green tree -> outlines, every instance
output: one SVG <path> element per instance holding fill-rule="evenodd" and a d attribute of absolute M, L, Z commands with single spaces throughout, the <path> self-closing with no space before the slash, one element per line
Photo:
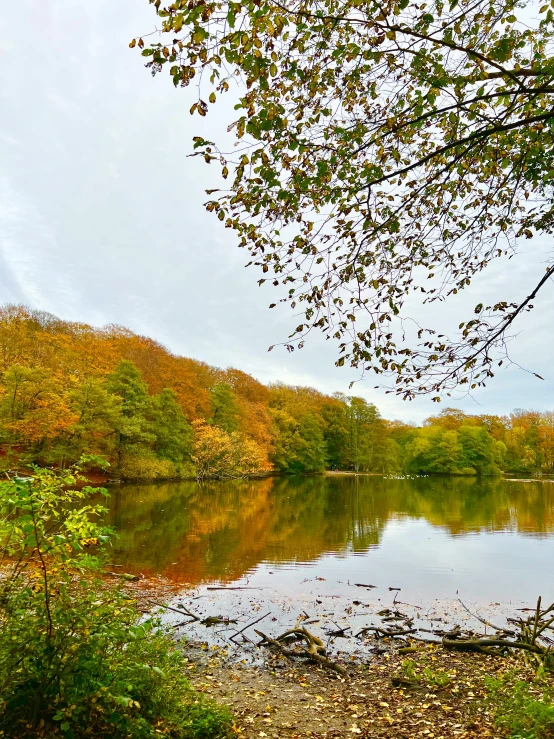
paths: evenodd
<path fill-rule="evenodd" d="M 212 409 L 212 415 L 210 422 L 228 433 L 238 430 L 239 425 L 239 415 L 235 397 L 232 387 L 228 383 L 219 382 L 211 389 L 210 393 Z"/>
<path fill-rule="evenodd" d="M 311 413 L 306 413 L 298 420 L 293 418 L 281 409 L 272 409 L 272 414 L 276 430 L 276 436 L 273 457 L 273 462 L 278 469 L 291 473 L 301 473 L 318 472 L 325 470 L 327 451 L 322 426 L 316 415 Z"/>
<path fill-rule="evenodd" d="M 430 392 L 436 397 L 461 382 L 473 388 L 490 378 L 508 327 L 531 303 L 554 270 L 552 265 L 514 301 L 478 306 L 452 338 L 437 334 L 432 325 L 410 331 L 405 322 L 406 300 L 441 301 L 468 287 L 474 276 L 496 258 L 509 256 L 520 241 L 551 230 L 554 223 L 552 191 L 554 117 L 551 50 L 554 33 L 554 14 L 549 4 L 490 0 L 417 3 L 406 0 L 303 0 L 261 6 L 257 0 L 216 1 L 207 5 L 178 0 L 167 7 L 157 0 L 153 3 L 162 26 L 147 48 L 141 37 L 129 45 L 139 47 L 152 74 L 167 69 L 175 86 L 201 85 L 190 112 L 204 117 L 238 77 L 244 82 L 235 119 L 226 121 L 240 146 L 240 155 L 226 155 L 216 144 L 196 135 L 194 149 L 208 162 L 221 163 L 223 178 L 230 178 L 228 189 L 209 201 L 206 207 L 238 234 L 240 246 L 250 250 L 251 261 L 281 289 L 281 301 L 304 310 L 288 346 L 303 345 L 307 332 L 318 328 L 339 341 L 339 365 L 346 363 L 391 377 L 394 391 L 405 397 Z"/>
<path fill-rule="evenodd" d="M 175 465 L 180 465 L 191 457 L 193 441 L 193 431 L 177 400 L 176 392 L 166 387 L 159 395 L 153 398 L 151 415 L 152 423 L 152 431 L 155 437 L 154 450 L 158 457 L 172 461 Z"/>
<path fill-rule="evenodd" d="M 151 413 L 152 403 L 147 387 L 135 365 L 127 360 L 122 360 L 106 381 L 106 390 L 121 399 L 121 413 L 115 426 L 117 461 L 117 466 L 121 467 L 124 456 L 139 449 L 143 444 L 148 447 L 154 443 L 156 438 L 149 417 Z"/>
<path fill-rule="evenodd" d="M 289 469 L 295 472 L 316 472 L 323 471 L 325 467 L 327 452 L 323 431 L 318 419 L 314 414 L 309 413 L 302 416 L 298 424 L 297 441 L 293 462 Z"/>
<path fill-rule="evenodd" d="M 347 402 L 347 414 L 349 434 L 349 462 L 355 471 L 374 469 L 384 434 L 382 422 L 378 409 L 372 404 L 359 397 L 350 397 Z"/>
<path fill-rule="evenodd" d="M 323 404 L 320 414 L 324 424 L 323 430 L 327 453 L 327 467 L 331 469 L 340 469 L 348 466 L 348 443 L 349 439 L 348 426 L 348 420 L 345 403 L 340 399 L 337 398 L 336 402 Z"/>
<path fill-rule="evenodd" d="M 411 473 L 422 474 L 455 474 L 463 471 L 460 465 L 462 450 L 456 431 L 431 426 L 422 428 L 414 432 L 413 439 L 406 445 L 407 471 Z M 465 470 L 471 474 L 474 470 Z"/>
<path fill-rule="evenodd" d="M 501 442 L 496 442 L 490 435 L 485 428 L 466 425 L 462 425 L 458 431 L 458 436 L 461 447 L 461 466 L 464 468 L 473 468 L 478 475 L 500 474 L 500 469 L 498 463 L 501 459 L 500 446 Z"/>
<path fill-rule="evenodd" d="M 387 436 L 380 445 L 376 457 L 376 468 L 384 474 L 391 474 L 402 471 L 402 449 L 396 440 Z"/>

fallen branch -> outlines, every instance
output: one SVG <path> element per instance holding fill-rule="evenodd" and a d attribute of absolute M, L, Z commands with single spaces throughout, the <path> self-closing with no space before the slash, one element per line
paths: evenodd
<path fill-rule="evenodd" d="M 395 638 L 417 633 L 418 629 L 413 628 L 403 629 L 387 629 L 379 627 L 369 626 L 361 629 L 355 636 L 356 638 L 372 630 L 377 638 L 381 638 L 390 637 Z"/>
<path fill-rule="evenodd" d="M 295 658 L 309 659 L 346 677 L 348 674 L 342 666 L 332 661 L 327 657 L 325 647 L 322 640 L 318 637 L 310 633 L 307 629 L 296 627 L 285 632 L 275 639 L 268 636 L 255 628 L 255 632 L 262 638 L 258 646 L 272 646 L 281 654 L 291 660 Z M 300 651 L 287 648 L 282 644 L 292 637 L 297 641 L 305 641 L 306 647 Z"/>
<path fill-rule="evenodd" d="M 502 650 L 509 649 L 519 649 L 542 655 L 546 654 L 547 650 L 537 645 L 519 641 L 509 641 L 504 639 L 494 638 L 467 639 L 467 640 L 443 638 L 442 643 L 445 648 L 461 651 L 474 651 L 495 654 L 489 649 L 496 647 Z"/>
<path fill-rule="evenodd" d="M 131 574 L 127 573 L 118 573 L 109 571 L 105 573 L 105 574 L 127 581 L 132 582 L 139 581 L 140 578 L 136 575 Z"/>
<path fill-rule="evenodd" d="M 250 623 L 248 624 L 240 630 L 236 632 L 233 636 L 230 637 L 230 641 L 234 641 L 236 637 L 237 637 L 249 628 L 253 626 L 258 623 L 264 619 L 269 615 L 270 615 L 270 612 L 269 612 Z"/>

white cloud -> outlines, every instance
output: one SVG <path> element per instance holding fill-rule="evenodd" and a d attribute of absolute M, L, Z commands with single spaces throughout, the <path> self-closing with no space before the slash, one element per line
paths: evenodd
<path fill-rule="evenodd" d="M 353 370 L 334 368 L 335 347 L 316 335 L 301 352 L 288 353 L 280 347 L 268 354 L 268 346 L 285 340 L 293 327 L 293 314 L 287 308 L 269 311 L 266 306 L 275 299 L 270 287 L 257 288 L 255 271 L 242 268 L 248 255 L 235 247 L 233 235 L 203 210 L 204 189 L 213 185 L 218 173 L 190 154 L 192 136 L 200 130 L 209 137 L 225 130 L 230 106 L 215 109 L 201 124 L 187 113 L 195 90 L 175 90 L 168 79 L 152 79 L 136 51 L 127 49 L 130 38 L 155 26 L 155 18 L 147 0 L 97 0 L 92 4 L 83 0 L 24 0 L 5 7 L 0 23 L 0 35 L 10 41 L 0 69 L 0 104 L 4 113 L 0 141 L 0 252 L 4 260 L 1 300 L 24 301 L 68 319 L 96 323 L 119 323 L 162 341 L 174 351 L 221 366 L 235 365 L 265 381 L 275 380 L 313 385 L 325 391 L 348 391 L 349 382 L 358 376 Z M 520 324 L 525 331 L 514 344 L 514 358 L 547 378 L 545 383 L 514 369 L 501 372 L 490 388 L 477 394 L 456 403 L 470 412 L 508 412 L 514 407 L 554 407 L 552 387 L 551 297 L 546 292 L 536 310 Z M 530 260 L 528 255 L 498 264 L 479 277 L 470 293 L 435 312 L 451 327 L 464 320 L 483 294 L 517 300 L 531 288 L 546 252 L 546 244 Z M 418 421 L 436 409 L 427 398 L 409 404 L 374 390 L 372 377 L 356 385 L 354 391 L 375 401 L 385 415 Z"/>

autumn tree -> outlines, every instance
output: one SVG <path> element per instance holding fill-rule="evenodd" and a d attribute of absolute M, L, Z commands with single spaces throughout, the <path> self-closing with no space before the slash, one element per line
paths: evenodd
<path fill-rule="evenodd" d="M 228 433 L 222 428 L 197 420 L 193 423 L 194 431 L 194 442 L 192 459 L 196 467 L 196 474 L 198 481 L 210 478 L 236 478 L 268 471 L 270 468 L 265 461 L 263 453 L 253 441 L 243 439 L 237 432 Z"/>
<path fill-rule="evenodd" d="M 432 321 L 411 331 L 406 301 L 440 302 L 467 288 L 475 276 L 496 259 L 510 257 L 521 243 L 553 228 L 552 174 L 554 170 L 552 52 L 554 14 L 549 4 L 511 0 L 432 0 L 428 4 L 404 0 L 292 0 L 286 3 L 251 0 L 201 2 L 151 0 L 161 24 L 158 35 L 133 39 L 153 74 L 167 69 L 175 86 L 199 85 L 190 113 L 204 116 L 229 88 L 238 92 L 237 117 L 226 121 L 237 146 L 205 140 L 200 129 L 193 143 L 197 154 L 219 166 L 229 185 L 210 199 L 206 208 L 232 229 L 261 272 L 260 283 L 271 279 L 282 301 L 303 315 L 287 344 L 301 348 L 309 331 L 319 330 L 339 341 L 338 363 L 374 371 L 402 398 L 430 392 L 436 398 L 460 384 L 470 389 L 484 384 L 504 358 L 506 332 L 521 313 L 527 310 L 554 270 L 550 264 L 523 293 L 488 305 L 480 303 L 450 336 L 438 335 Z"/>
<path fill-rule="evenodd" d="M 7 443 L 7 460 L 9 465 L 13 446 L 20 445 L 27 448 L 33 444 L 39 454 L 46 443 L 67 429 L 75 422 L 77 417 L 70 407 L 68 392 L 61 382 L 44 368 L 32 368 L 16 365 L 5 371 L 2 380 L 2 389 L 0 401 L 0 420 Z"/>

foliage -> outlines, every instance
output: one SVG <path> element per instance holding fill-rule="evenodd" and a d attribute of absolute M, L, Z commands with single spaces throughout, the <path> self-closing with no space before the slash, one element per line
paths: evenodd
<path fill-rule="evenodd" d="M 164 390 L 152 399 L 152 426 L 155 437 L 154 451 L 161 458 L 172 462 L 177 465 L 184 463 L 191 455 L 193 439 L 193 431 L 177 399 L 176 393 L 171 388 L 164 388 Z"/>
<path fill-rule="evenodd" d="M 385 420 L 369 399 L 337 393 L 331 397 L 308 387 L 288 386 L 278 383 L 266 386 L 237 369 L 220 370 L 170 353 L 153 340 L 138 336 L 120 327 L 96 329 L 18 307 L 0 307 L 0 468 L 7 471 L 29 463 L 65 468 L 85 453 L 99 454 L 111 461 L 112 475 L 127 479 L 194 478 L 197 474 L 193 457 L 200 463 L 199 476 L 233 477 L 273 470 L 298 473 L 318 472 L 327 468 L 369 472 L 457 473 L 494 474 L 503 469 L 523 473 L 554 472 L 554 413 L 517 410 L 508 416 L 470 415 L 451 407 L 426 420 L 422 428 Z"/>
<path fill-rule="evenodd" d="M 425 474 L 467 474 L 490 475 L 499 474 L 501 470 L 503 443 L 494 440 L 485 428 L 463 424 L 458 430 L 448 429 L 433 424 L 415 431 L 405 450 L 406 468 L 407 472 Z"/>
<path fill-rule="evenodd" d="M 212 413 L 211 422 L 220 428 L 229 433 L 236 431 L 239 425 L 237 404 L 230 384 L 219 382 L 211 390 Z"/>
<path fill-rule="evenodd" d="M 0 557 L 3 564 L 0 583 L 0 736 L 62 736 L 71 739 L 88 736 L 137 737 L 174 736 L 205 739 L 230 735 L 230 718 L 226 712 L 199 700 L 183 677 L 183 662 L 175 645 L 152 620 L 144 620 L 132 601 L 119 588 L 107 586 L 100 578 L 101 553 L 112 532 L 101 524 L 104 507 L 88 500 L 100 491 L 89 488 L 70 489 L 82 480 L 78 467 L 61 474 L 35 468 L 32 477 L 0 483 Z"/>
<path fill-rule="evenodd" d="M 216 426 L 212 426 L 201 421 L 197 421 L 194 425 L 195 433 L 192 459 L 196 467 L 197 479 L 202 480 L 208 478 L 229 478 L 255 474 L 270 470 L 269 466 L 264 467 L 264 461 L 256 444 L 251 440 L 241 438 L 236 432 L 229 433 Z"/>
<path fill-rule="evenodd" d="M 124 479 L 146 480 L 165 479 L 176 478 L 180 476 L 178 469 L 171 460 L 158 458 L 147 450 L 143 450 L 136 454 L 127 454 L 121 462 L 119 468 L 119 472 Z"/>
<path fill-rule="evenodd" d="M 355 471 L 373 469 L 375 459 L 379 454 L 379 445 L 384 437 L 380 415 L 376 407 L 372 404 L 368 404 L 364 399 L 357 397 L 347 399 L 347 415 L 349 439 L 349 462 Z"/>
<path fill-rule="evenodd" d="M 551 75 L 554 13 L 548 3 L 489 0 L 418 3 L 400 0 L 295 0 L 286 4 L 245 0 L 201 2 L 152 0 L 162 27 L 147 46 L 139 36 L 129 44 L 140 49 L 152 74 L 167 70 L 176 86 L 198 85 L 199 93 L 189 112 L 203 116 L 239 80 L 238 113 L 226 122 L 236 141 L 227 151 L 200 135 L 193 138 L 197 156 L 220 165 L 222 177 L 230 182 L 206 207 L 235 232 L 261 272 L 260 284 L 271 278 L 283 302 L 302 315 L 287 348 L 302 347 L 309 331 L 320 330 L 340 343 L 338 365 L 348 363 L 389 377 L 394 391 L 407 399 L 429 391 L 436 399 L 460 383 L 469 388 L 484 384 L 505 355 L 504 334 L 520 313 L 531 308 L 534 296 L 554 271 L 550 266 L 516 303 L 479 304 L 451 340 L 431 326 L 410 328 L 406 303 L 442 301 L 464 289 L 494 259 L 512 256 L 516 243 L 552 229 L 554 211 L 551 184 L 554 161 Z"/>
<path fill-rule="evenodd" d="M 109 391 L 121 399 L 121 412 L 115 425 L 117 459 L 119 468 L 127 454 L 134 451 L 139 445 L 152 443 L 155 439 L 151 423 L 148 418 L 151 407 L 151 400 L 146 386 L 136 366 L 128 360 L 122 360 L 107 379 L 106 386 Z"/>
<path fill-rule="evenodd" d="M 487 685 L 490 696 L 490 702 L 497 725 L 507 733 L 512 739 L 546 739 L 554 734 L 554 691 L 551 682 L 539 676 L 528 682 L 519 679 L 514 675 L 508 673 L 500 678 L 488 678 Z"/>
<path fill-rule="evenodd" d="M 323 431 L 316 417 L 312 414 L 307 413 L 302 415 L 299 420 L 295 419 L 288 415 L 282 410 L 275 410 L 272 415 L 277 431 L 277 439 L 275 451 L 275 457 L 278 467 L 286 472 L 293 473 L 320 472 L 325 469 L 326 459 L 326 451 Z"/>

